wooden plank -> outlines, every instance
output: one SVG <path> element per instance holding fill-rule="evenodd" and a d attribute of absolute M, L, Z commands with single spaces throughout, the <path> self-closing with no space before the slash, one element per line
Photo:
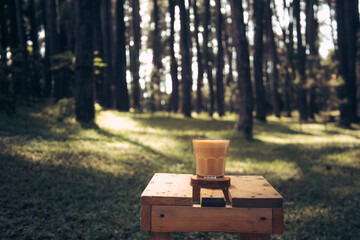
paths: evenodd
<path fill-rule="evenodd" d="M 270 240 L 270 234 L 260 234 L 244 233 L 239 233 L 239 240 Z"/>
<path fill-rule="evenodd" d="M 148 185 L 143 192 L 141 196 L 141 205 L 162 205 L 185 206 L 192 206 L 192 188 L 190 185 L 190 180 L 191 174 L 176 174 L 156 173 L 150 181 Z"/>
<path fill-rule="evenodd" d="M 151 231 L 160 232 L 188 232 L 197 231 L 230 232 L 261 233 L 272 233 L 272 209 L 264 208 L 236 208 L 226 207 L 222 208 L 202 207 L 174 206 L 152 206 Z"/>
<path fill-rule="evenodd" d="M 141 205 L 162 205 L 185 206 L 192 206 L 192 188 L 190 185 L 190 177 L 193 175 L 187 174 L 176 174 L 156 173 L 147 186 L 141 196 Z M 229 188 L 230 194 L 232 198 L 233 207 L 250 208 L 282 208 L 283 204 L 283 197 L 261 176 L 229 176 L 231 179 L 231 185 Z"/>
<path fill-rule="evenodd" d="M 277 192 L 265 178 L 261 176 L 231 176 L 231 185 L 229 189 L 231 193 L 233 206 L 236 207 L 244 207 L 275 208 L 282 208 L 283 204 L 283 199 L 281 195 Z"/>
<path fill-rule="evenodd" d="M 142 205 L 141 208 L 140 226 L 141 231 L 150 231 L 151 229 L 151 205 Z"/>
<path fill-rule="evenodd" d="M 284 212 L 283 208 L 273 208 L 272 211 L 272 228 L 273 226 L 272 233 L 275 234 L 279 234 L 283 233 L 284 217 Z"/>
<path fill-rule="evenodd" d="M 204 207 L 225 207 L 226 203 L 224 197 L 224 195 L 221 189 L 201 189 L 201 206 Z"/>
<path fill-rule="evenodd" d="M 151 232 L 151 240 L 170 240 L 172 237 L 172 233 L 170 232 Z"/>
<path fill-rule="evenodd" d="M 193 196 L 192 201 L 195 202 L 200 202 L 201 196 L 200 197 L 201 191 L 200 187 L 197 186 L 193 186 Z"/>

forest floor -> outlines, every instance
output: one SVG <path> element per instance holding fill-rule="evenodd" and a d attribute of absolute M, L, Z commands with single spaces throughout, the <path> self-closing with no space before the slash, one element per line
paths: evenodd
<path fill-rule="evenodd" d="M 360 239 L 360 125 L 352 125 L 353 129 L 338 128 L 335 123 L 310 123 L 302 124 L 301 131 L 297 119 L 283 117 L 279 120 L 269 115 L 267 123 L 254 122 L 254 141 L 245 141 L 243 135 L 234 131 L 236 115 L 229 114 L 222 118 L 211 119 L 204 114 L 196 115 L 191 119 L 184 118 L 180 115 L 163 113 L 149 114 L 122 113 L 110 110 L 102 110 L 97 104 L 96 121 L 97 127 L 85 128 L 76 123 L 71 113 L 66 119 L 60 116 L 67 114 L 66 101 L 57 105 L 41 104 L 33 108 L 21 108 L 12 118 L 0 113 L 0 239 L 147 239 L 150 233 L 140 231 L 140 195 L 155 172 L 194 173 L 195 163 L 191 140 L 195 138 L 218 138 L 231 140 L 226 172 L 233 175 L 250 174 L 263 175 L 284 196 L 285 220 L 285 233 L 272 239 Z M 172 239 L 237 239 L 236 234 L 204 233 L 175 233 Z"/>

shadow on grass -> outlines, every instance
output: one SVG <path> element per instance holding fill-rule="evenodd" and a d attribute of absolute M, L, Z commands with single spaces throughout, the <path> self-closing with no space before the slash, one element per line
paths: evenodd
<path fill-rule="evenodd" d="M 22 136 L 26 139 L 41 138 L 46 140 L 65 141 L 67 140 L 69 135 L 78 133 L 80 129 L 79 125 L 73 124 L 67 124 L 60 121 L 56 121 L 47 119 L 43 116 L 34 116 L 27 112 L 17 112 L 13 117 L 3 116 L 0 117 L 0 132 L 1 136 Z"/>
<path fill-rule="evenodd" d="M 0 159 L 1 163 L 0 174 L 1 178 L 0 193 L 0 238 L 5 239 L 145 239 L 148 233 L 139 232 L 139 225 L 140 195 L 150 178 L 150 174 L 143 174 L 139 176 L 123 174 L 116 176 L 88 168 L 77 168 L 58 165 L 58 166 L 34 163 L 28 161 L 21 156 L 1 154 Z M 150 167 L 139 162 L 136 167 L 150 173 Z"/>
<path fill-rule="evenodd" d="M 255 122 L 256 128 L 254 128 L 254 134 L 260 133 L 262 132 L 282 134 L 293 134 L 312 135 L 312 134 L 294 130 L 289 128 L 280 122 L 267 122 L 257 121 Z"/>

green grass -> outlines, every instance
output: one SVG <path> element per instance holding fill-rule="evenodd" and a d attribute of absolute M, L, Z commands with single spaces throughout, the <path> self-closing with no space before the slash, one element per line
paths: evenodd
<path fill-rule="evenodd" d="M 179 115 L 163 113 L 149 114 L 121 113 L 114 111 L 106 111 L 97 106 L 97 128 L 83 128 L 70 117 L 60 120 L 59 113 L 63 110 L 57 105 L 42 104 L 32 109 L 22 109 L 14 117 L 0 116 L 0 239 L 146 239 L 150 234 L 139 231 L 140 195 L 152 176 L 156 172 L 194 173 L 195 166 L 191 143 L 192 138 L 227 138 L 231 140 L 226 169 L 228 174 L 259 174 L 265 176 L 284 197 L 285 219 L 285 231 L 283 235 L 272 237 L 276 239 L 360 239 L 360 125 L 354 125 L 352 130 L 340 128 L 333 124 L 308 123 L 302 125 L 301 132 L 296 119 L 269 117 L 268 123 L 254 122 L 254 141 L 245 141 L 243 135 L 234 131 L 236 116 L 228 114 L 224 119 L 210 119 L 205 114 L 197 115 L 192 119 L 186 119 Z M 175 233 L 172 239 L 236 239 L 236 234 L 202 233 Z"/>

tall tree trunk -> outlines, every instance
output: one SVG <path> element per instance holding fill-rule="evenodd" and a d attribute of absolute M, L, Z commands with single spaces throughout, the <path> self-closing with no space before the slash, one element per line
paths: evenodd
<path fill-rule="evenodd" d="M 21 88 L 21 81 L 22 77 L 18 69 L 21 68 L 21 63 L 18 56 L 17 55 L 19 51 L 19 38 L 18 34 L 17 17 L 15 1 L 13 0 L 8 2 L 9 15 L 10 21 L 9 43 L 11 54 L 11 58 L 12 62 L 10 67 L 9 72 L 14 73 L 11 75 L 11 79 L 13 88 L 13 94 L 14 104 L 15 102 L 15 95 L 17 95 L 21 94 L 22 89 Z"/>
<path fill-rule="evenodd" d="M 59 53 L 59 46 L 57 30 L 56 11 L 56 7 L 55 0 L 46 0 L 46 22 L 47 20 L 46 26 L 47 44 L 49 44 L 49 48 L 50 68 L 54 68 L 56 63 L 53 57 L 57 54 Z M 57 100 L 59 100 L 60 99 L 62 95 L 61 90 L 61 78 L 59 70 L 56 70 L 52 69 L 51 72 L 52 80 L 54 88 L 54 95 Z"/>
<path fill-rule="evenodd" d="M 240 97 L 239 110 L 239 117 L 236 128 L 243 131 L 246 138 L 248 139 L 252 138 L 252 131 L 253 119 L 252 115 L 253 107 L 253 101 L 251 81 L 250 73 L 249 58 L 248 42 L 246 36 L 246 32 L 243 15 L 242 1 L 234 0 L 230 0 L 232 16 L 233 32 L 233 38 L 237 56 L 236 63 L 238 74 L 238 85 Z"/>
<path fill-rule="evenodd" d="M 96 53 L 94 57 L 96 58 L 100 58 L 99 61 L 102 62 L 104 61 L 103 44 L 103 39 L 101 23 L 101 11 L 100 13 L 101 5 L 101 1 L 103 0 L 94 0 L 93 7 L 93 45 L 94 53 Z M 104 97 L 103 93 L 104 85 L 104 68 L 102 67 L 94 67 L 95 70 L 96 68 L 96 73 L 94 77 L 94 99 L 98 100 L 100 104 L 104 104 Z"/>
<path fill-rule="evenodd" d="M 103 88 L 104 86 L 103 92 L 104 100 L 101 104 L 105 107 L 110 108 L 112 107 L 112 101 L 113 97 L 112 90 L 112 61 L 111 54 L 112 48 L 111 39 L 112 35 L 111 22 L 111 0 L 102 0 L 101 7 L 101 21 L 102 27 L 103 47 L 104 61 L 106 65 L 104 73 L 104 81 Z"/>
<path fill-rule="evenodd" d="M 217 107 L 218 113 L 220 117 L 224 115 L 224 93 L 223 78 L 224 56 L 223 51 L 222 30 L 222 18 L 220 0 L 216 0 L 216 18 L 217 16 L 216 30 L 218 47 L 217 58 L 217 67 L 216 78 Z"/>
<path fill-rule="evenodd" d="M 198 34 L 199 36 L 199 23 L 200 21 L 198 12 L 197 7 L 197 1 L 195 0 L 193 2 L 193 6 L 195 22 L 195 35 L 197 54 L 198 76 L 197 79 L 197 86 L 196 97 L 197 95 L 196 104 L 196 113 L 200 113 L 203 108 L 202 101 L 202 94 L 203 76 L 204 70 L 202 62 L 202 55 Z"/>
<path fill-rule="evenodd" d="M 133 41 L 133 45 L 131 48 L 131 71 L 133 80 L 132 83 L 132 96 L 134 108 L 135 110 L 139 110 L 140 108 L 140 96 L 139 73 L 139 69 L 140 65 L 139 54 L 141 47 L 141 41 L 140 18 L 140 9 L 139 0 L 133 0 L 131 1 L 132 9 L 132 19 Z"/>
<path fill-rule="evenodd" d="M 158 110 L 161 108 L 161 104 L 160 79 L 160 69 L 162 68 L 161 55 L 161 41 L 159 21 L 159 19 L 160 21 L 158 0 L 153 0 L 154 5 L 153 12 L 154 29 L 153 36 L 152 49 L 153 47 L 153 61 L 154 69 L 152 75 L 152 80 L 151 78 L 152 83 L 151 87 L 153 88 L 151 91 L 152 96 L 151 97 L 152 104 L 154 108 L 154 110 Z"/>
<path fill-rule="evenodd" d="M 9 14 L 10 18 L 10 26 L 9 43 L 10 47 L 13 54 L 15 53 L 13 51 L 18 48 L 19 42 L 18 30 L 17 25 L 17 19 L 15 1 L 13 0 L 12 1 L 8 1 Z"/>
<path fill-rule="evenodd" d="M 340 124 L 349 128 L 351 122 L 357 121 L 357 102 L 356 95 L 357 91 L 356 78 L 356 67 L 355 69 L 357 46 L 356 47 L 357 33 L 359 25 L 359 18 L 357 8 L 358 4 L 358 0 L 350 1 L 344 1 L 336 0 L 336 15 L 338 30 L 338 51 L 340 64 L 339 67 L 339 74 L 343 77 L 344 83 L 339 89 L 339 97 L 341 101 L 340 108 Z"/>
<path fill-rule="evenodd" d="M 266 20 L 266 24 L 268 31 L 266 32 L 270 35 L 268 37 L 271 50 L 270 49 L 271 54 L 272 64 L 272 80 L 271 78 L 272 103 L 273 111 L 276 117 L 280 118 L 280 96 L 278 91 L 279 79 L 278 69 L 277 67 L 279 60 L 278 62 L 277 47 L 276 49 L 275 35 L 272 27 L 272 13 L 270 0 L 267 0 L 266 5 L 266 14 L 265 12 Z"/>
<path fill-rule="evenodd" d="M 190 53 L 191 45 L 190 40 L 189 21 L 189 17 L 187 9 L 186 10 L 184 1 L 179 1 L 180 14 L 181 24 L 181 44 L 182 66 L 182 111 L 183 115 L 187 117 L 191 117 L 191 96 L 192 88 L 191 57 Z"/>
<path fill-rule="evenodd" d="M 42 21 L 44 25 L 45 32 L 45 36 L 44 40 L 45 44 L 45 56 L 43 61 L 44 67 L 44 78 L 45 82 L 44 91 L 44 97 L 50 97 L 52 89 L 52 78 L 50 68 L 51 65 L 50 60 L 50 49 L 49 36 L 47 33 L 48 29 L 47 16 L 47 10 L 48 12 L 47 6 L 45 1 L 41 1 L 42 15 Z"/>
<path fill-rule="evenodd" d="M 295 78 L 296 78 L 293 57 L 293 18 L 288 6 L 287 5 L 286 0 L 283 0 L 284 12 L 288 11 L 289 22 L 288 26 L 288 30 L 289 34 L 287 39 L 287 35 L 286 30 L 283 26 L 282 29 L 282 39 L 286 47 L 286 53 L 287 61 L 284 62 L 285 71 L 285 75 L 284 98 L 284 109 L 286 112 L 287 117 L 291 117 L 292 105 L 291 107 L 292 97 L 292 83 Z M 280 22 L 279 18 L 280 17 L 276 14 L 276 19 L 277 17 L 278 22 Z M 274 9 L 275 13 L 276 13 L 276 8 Z"/>
<path fill-rule="evenodd" d="M 5 74 L 7 74 L 7 56 L 8 38 L 7 17 L 6 19 L 7 15 L 5 9 L 5 3 L 2 3 L 0 6 L 0 25 L 1 33 L 0 31 L 1 39 L 0 53 L 1 57 L 1 65 L 2 63 L 4 70 L 5 68 Z"/>
<path fill-rule="evenodd" d="M 30 39 L 31 37 L 33 51 L 32 56 L 33 57 L 32 62 L 33 72 L 31 80 L 32 91 L 32 95 L 36 97 L 40 97 L 41 95 L 40 83 L 39 78 L 40 76 L 39 72 L 40 68 L 39 66 L 40 62 L 40 56 L 38 40 L 38 27 L 36 19 L 36 13 L 34 0 L 29 0 L 28 2 L 29 20 L 31 28 L 30 35 Z"/>
<path fill-rule="evenodd" d="M 232 42 L 230 43 L 231 28 L 231 24 L 228 24 L 226 18 L 228 17 L 226 17 L 223 22 L 224 30 L 224 35 L 225 49 L 228 61 L 229 67 L 229 72 L 226 81 L 226 85 L 229 86 L 233 83 L 233 69 L 232 65 L 233 61 L 233 49 Z"/>
<path fill-rule="evenodd" d="M 75 5 L 74 1 L 62 1 L 56 0 L 56 9 L 58 17 L 57 18 L 57 30 L 59 42 L 59 51 L 62 54 L 68 54 L 70 51 L 74 53 L 74 37 L 75 31 L 74 24 L 68 23 L 66 22 L 75 22 L 75 19 L 72 19 L 72 15 L 76 15 L 74 13 Z M 61 98 L 74 96 L 70 87 L 74 85 L 73 76 L 73 71 L 68 67 L 66 66 L 59 69 L 60 78 L 61 80 L 59 84 L 58 91 Z M 66 12 L 69 14 L 68 16 L 64 15 L 60 16 L 60 12 Z"/>
<path fill-rule="evenodd" d="M 209 25 L 211 24 L 210 1 L 209 0 L 205 0 L 205 9 L 206 7 L 204 30 L 204 57 L 206 69 L 208 83 L 209 87 L 210 97 L 210 101 L 209 114 L 211 118 L 213 116 L 215 99 L 215 95 L 213 87 L 212 64 L 210 60 L 210 51 L 211 51 L 208 45 L 209 41 L 209 33 L 210 29 Z"/>
<path fill-rule="evenodd" d="M 318 52 L 318 48 L 316 43 L 318 38 L 317 34 L 318 30 L 318 23 L 315 17 L 314 7 L 317 6 L 317 0 L 307 0 L 306 3 L 306 42 L 309 47 L 310 53 L 310 58 L 308 59 L 308 63 L 309 77 L 312 81 L 309 90 L 308 114 L 311 119 L 315 119 L 314 115 L 316 111 L 316 87 L 317 83 L 316 76 L 314 72 L 314 68 L 316 67 L 319 60 Z"/>
<path fill-rule="evenodd" d="M 256 112 L 256 119 L 262 121 L 266 121 L 266 102 L 265 91 L 263 81 L 263 68 L 262 70 L 263 62 L 263 33 L 264 17 L 263 19 L 264 11 L 264 1 L 254 1 L 254 8 L 255 26 L 254 61 L 254 70 L 255 90 L 256 96 L 255 100 Z"/>
<path fill-rule="evenodd" d="M 114 77 L 116 77 L 114 84 L 115 86 L 115 93 L 116 109 L 123 111 L 129 111 L 129 99 L 127 86 L 126 73 L 126 66 L 125 33 L 124 10 L 124 0 L 117 0 L 116 5 L 116 29 L 115 60 L 115 69 L 117 73 Z"/>
<path fill-rule="evenodd" d="M 296 21 L 297 41 L 297 68 L 299 75 L 300 81 L 298 87 L 298 104 L 300 116 L 300 120 L 305 121 L 308 119 L 307 102 L 306 98 L 307 92 L 305 87 L 306 83 L 306 74 L 305 69 L 306 59 L 305 48 L 303 45 L 300 20 L 300 4 L 299 0 L 294 0 L 293 2 L 293 6 L 294 16 Z"/>
<path fill-rule="evenodd" d="M 175 0 L 169 0 L 169 9 L 171 22 L 170 25 L 170 36 L 169 41 L 171 64 L 171 70 L 172 86 L 172 90 L 170 100 L 170 110 L 174 112 L 177 112 L 179 107 L 179 95 L 178 84 L 179 86 L 178 79 L 178 72 L 177 70 L 178 66 L 177 61 L 175 57 L 174 42 L 175 37 L 174 39 L 175 32 L 174 28 L 175 16 Z"/>
<path fill-rule="evenodd" d="M 93 45 L 91 40 L 93 32 L 92 21 L 92 4 L 85 0 L 75 0 L 75 20 L 76 30 L 75 37 L 76 41 L 75 54 L 76 58 L 75 69 L 75 112 L 77 121 L 86 123 L 93 122 L 95 115 L 93 99 Z"/>
<path fill-rule="evenodd" d="M 23 16 L 22 1 L 23 0 L 15 0 L 16 10 L 17 27 L 18 31 L 20 56 L 21 62 L 21 73 L 19 77 L 21 78 L 20 83 L 21 95 L 26 98 L 25 99 L 29 104 L 28 92 L 29 86 L 28 77 L 29 73 L 28 66 L 28 60 L 27 41 L 24 26 Z"/>
<path fill-rule="evenodd" d="M 158 70 L 162 68 L 162 65 L 160 53 L 161 41 L 159 23 L 159 11 L 158 0 L 153 0 L 154 4 L 154 13 L 153 11 L 154 17 L 154 35 L 153 52 L 154 50 L 153 57 L 153 63 L 154 65 Z"/>

